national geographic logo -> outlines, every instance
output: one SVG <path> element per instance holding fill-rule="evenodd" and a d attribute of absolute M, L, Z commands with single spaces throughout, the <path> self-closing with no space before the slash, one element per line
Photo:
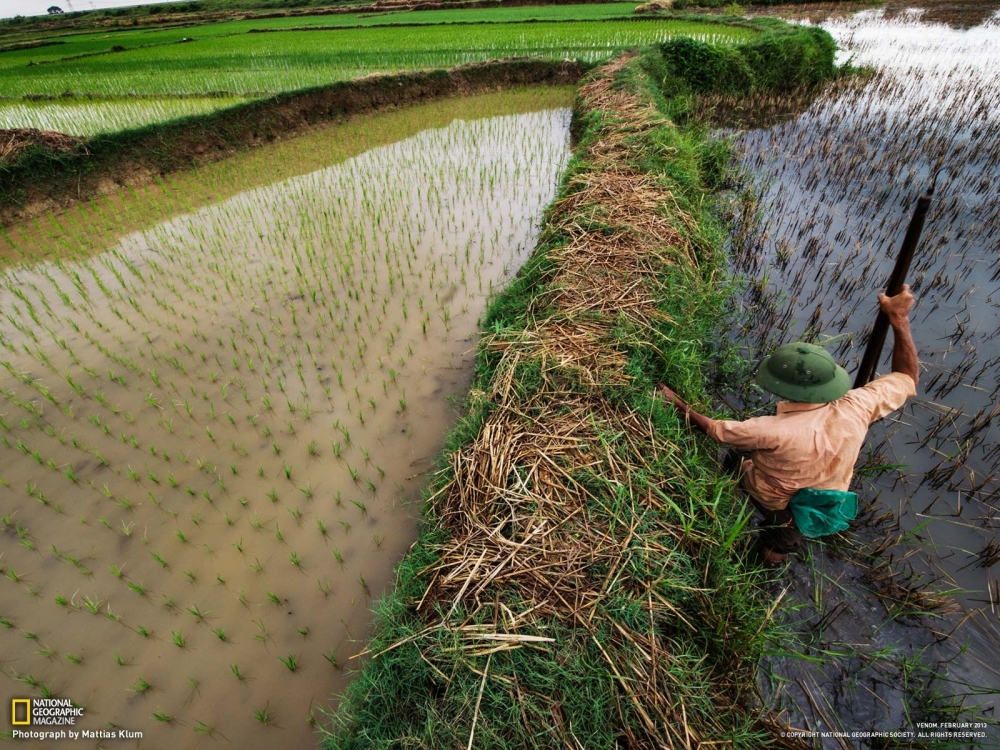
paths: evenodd
<path fill-rule="evenodd" d="M 11 724 L 14 726 L 29 726 L 31 723 L 31 699 L 12 699 L 11 716 Z"/>
<path fill-rule="evenodd" d="M 14 698 L 11 703 L 11 726 L 74 726 L 77 719 L 82 717 L 84 711 L 82 707 L 75 706 L 71 700 L 62 698 L 20 699 Z"/>

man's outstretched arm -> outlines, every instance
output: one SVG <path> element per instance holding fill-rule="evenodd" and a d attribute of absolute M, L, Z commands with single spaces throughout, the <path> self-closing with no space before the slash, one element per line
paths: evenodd
<path fill-rule="evenodd" d="M 711 420 L 706 416 L 696 411 L 689 406 L 668 387 L 661 384 L 659 389 L 666 399 L 685 419 L 702 432 L 708 434 L 708 430 Z"/>
<path fill-rule="evenodd" d="M 908 285 L 904 285 L 900 293 L 892 297 L 888 297 L 884 294 L 879 294 L 879 303 L 882 310 L 887 316 L 894 333 L 894 343 L 892 357 L 892 371 L 902 373 L 910 376 L 916 386 L 919 380 L 919 367 L 917 351 L 912 336 L 909 319 L 909 313 L 914 304 L 914 298 Z"/>

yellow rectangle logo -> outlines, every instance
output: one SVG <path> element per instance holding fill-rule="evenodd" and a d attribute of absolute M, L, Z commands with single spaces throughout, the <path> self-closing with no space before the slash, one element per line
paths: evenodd
<path fill-rule="evenodd" d="M 12 699 L 11 706 L 11 724 L 14 726 L 26 726 L 31 724 L 31 699 Z M 19 714 L 23 717 L 19 719 Z"/>

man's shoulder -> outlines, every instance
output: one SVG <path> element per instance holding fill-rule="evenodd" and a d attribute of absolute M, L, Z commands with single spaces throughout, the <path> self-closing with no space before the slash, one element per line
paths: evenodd
<path fill-rule="evenodd" d="M 864 386 L 851 390 L 836 403 L 846 406 L 857 406 L 869 414 L 878 414 L 869 418 L 876 419 L 902 407 L 908 399 L 916 395 L 916 388 L 913 379 L 907 374 L 896 372 L 892 372 L 875 379 Z"/>
<path fill-rule="evenodd" d="M 855 398 L 873 395 L 879 397 L 890 395 L 903 397 L 903 400 L 916 395 L 916 387 L 914 381 L 909 375 L 899 372 L 891 372 L 874 379 L 860 388 L 851 389 L 843 398 Z"/>

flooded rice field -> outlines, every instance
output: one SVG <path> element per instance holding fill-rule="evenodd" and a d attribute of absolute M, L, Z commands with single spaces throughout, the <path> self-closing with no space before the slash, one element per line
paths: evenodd
<path fill-rule="evenodd" d="M 143 191 L 128 191 L 4 232 L 5 271 L 0 272 L 0 532 L 2 536 L 0 617 L 1 697 L 68 697 L 86 708 L 76 727 L 143 731 L 143 747 L 184 747 L 213 744 L 260 747 L 263 730 L 278 747 L 313 747 L 316 713 L 346 684 L 352 656 L 362 649 L 373 602 L 390 582 L 392 568 L 413 540 L 420 493 L 470 378 L 478 320 L 490 292 L 519 266 L 534 244 L 542 209 L 551 200 L 567 159 L 570 89 L 475 96 L 357 120 L 256 152 Z"/>
<path fill-rule="evenodd" d="M 219 96 L 215 97 L 153 98 L 82 100 L 69 98 L 63 101 L 32 101 L 0 100 L 0 128 L 34 128 L 87 137 L 98 134 L 136 128 L 150 124 L 188 116 L 203 114 L 242 103 L 243 98 Z"/>
<path fill-rule="evenodd" d="M 897 541 L 884 556 L 905 571 L 909 589 L 947 591 L 960 610 L 946 618 L 941 598 L 914 596 L 907 606 L 888 605 L 888 617 L 871 615 L 871 602 L 853 602 L 837 611 L 817 605 L 818 633 L 847 611 L 841 637 L 884 655 L 894 650 L 920 662 L 955 660 L 939 671 L 957 681 L 944 690 L 992 717 L 1000 681 L 995 655 L 1000 642 L 1000 397 L 1000 204 L 995 185 L 1000 169 L 1000 18 L 996 13 L 968 29 L 925 20 L 923 10 L 901 12 L 867 11 L 822 22 L 842 47 L 841 58 L 876 69 L 872 79 L 835 85 L 798 115 L 770 128 L 747 130 L 736 137 L 743 165 L 751 174 L 752 196 L 743 199 L 734 249 L 737 269 L 750 279 L 743 323 L 749 358 L 757 360 L 772 346 L 802 337 L 826 345 L 850 372 L 858 366 L 877 307 L 876 294 L 884 288 L 918 196 L 934 183 L 934 198 L 908 280 L 918 300 L 912 319 L 922 369 L 919 395 L 900 412 L 872 427 L 858 489 L 881 522 L 899 523 Z M 857 674 L 873 664 L 871 657 L 858 661 L 815 691 L 795 688 L 817 725 L 829 727 L 839 712 L 847 727 L 912 722 L 913 710 L 886 695 L 915 674 L 903 668 L 882 671 L 860 690 Z M 911 648 L 919 641 L 898 626 L 924 604 L 933 636 L 919 654 Z M 835 570 L 821 569 L 815 596 L 842 588 Z M 854 690 L 852 707 L 815 701 L 818 694 L 846 695 Z M 888 372 L 890 345 L 886 346 L 879 371 Z M 824 545 L 812 545 L 822 557 Z"/>

